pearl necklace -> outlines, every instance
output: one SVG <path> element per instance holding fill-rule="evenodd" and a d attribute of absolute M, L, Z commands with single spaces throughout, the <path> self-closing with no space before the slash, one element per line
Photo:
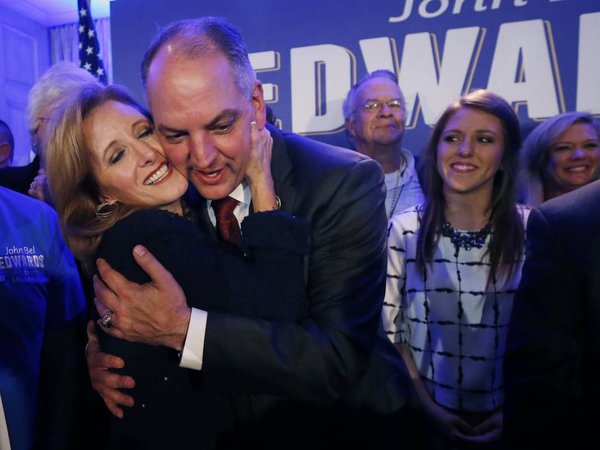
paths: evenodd
<path fill-rule="evenodd" d="M 492 227 L 491 223 L 486 224 L 483 228 L 477 231 L 469 231 L 463 232 L 455 230 L 448 221 L 445 221 L 442 226 L 441 234 L 446 237 L 448 237 L 457 249 L 461 247 L 468 251 L 472 248 L 482 248 L 488 236 L 490 235 Z"/>
<path fill-rule="evenodd" d="M 393 189 L 393 194 L 389 212 L 388 213 L 388 219 L 391 219 L 394 214 L 400 197 L 405 185 L 400 186 L 400 181 L 403 177 L 406 167 L 402 168 L 402 165 L 398 168 L 395 186 Z"/>

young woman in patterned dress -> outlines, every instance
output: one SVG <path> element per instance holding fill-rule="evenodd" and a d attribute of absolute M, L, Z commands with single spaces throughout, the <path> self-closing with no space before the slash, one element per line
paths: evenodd
<path fill-rule="evenodd" d="M 498 95 L 485 90 L 477 90 L 463 96 L 449 106 L 434 127 L 429 144 L 422 158 L 426 201 L 397 215 L 392 221 L 388 238 L 388 263 L 387 286 L 383 312 L 384 327 L 406 362 L 427 416 L 437 432 L 435 449 L 472 448 L 495 448 L 502 431 L 502 365 L 507 327 L 523 260 L 524 232 L 528 210 L 516 204 L 516 179 L 520 135 L 518 119 L 510 105 Z"/>

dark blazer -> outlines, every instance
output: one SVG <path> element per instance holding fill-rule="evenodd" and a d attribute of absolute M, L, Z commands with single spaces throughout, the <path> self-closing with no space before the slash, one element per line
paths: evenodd
<path fill-rule="evenodd" d="M 530 214 L 527 232 L 527 254 L 520 285 L 514 301 L 505 362 L 506 397 L 504 419 L 506 449 L 565 448 L 588 448 L 582 443 L 597 441 L 597 409 L 600 404 L 600 385 L 597 368 L 600 362 L 600 180 L 573 192 L 544 203 Z"/>
<path fill-rule="evenodd" d="M 143 283 L 150 280 L 132 258 L 132 247 L 137 244 L 144 244 L 174 276 L 184 291 L 189 305 L 212 312 L 240 315 L 251 314 L 258 320 L 300 320 L 308 314 L 303 274 L 304 255 L 307 249 L 308 228 L 306 223 L 281 211 L 252 214 L 242 222 L 244 258 L 218 243 L 187 220 L 165 211 L 150 209 L 137 212 L 120 221 L 104 234 L 98 253 L 130 280 Z M 122 372 L 134 377 L 136 385 L 132 392 L 136 405 L 126 410 L 124 419 L 111 418 L 111 427 L 102 437 L 108 438 L 107 449 L 214 449 L 220 433 L 228 433 L 237 426 L 230 392 L 207 387 L 203 372 L 179 368 L 179 357 L 170 348 L 125 342 L 98 331 L 103 351 L 122 357 L 127 363 Z"/>
<path fill-rule="evenodd" d="M 331 440 L 337 443 L 359 427 L 348 426 L 363 419 L 389 417 L 402 411 L 409 403 L 411 385 L 400 357 L 387 338 L 378 330 L 385 286 L 386 248 L 386 217 L 384 207 L 385 190 L 382 171 L 376 162 L 357 153 L 270 128 L 273 139 L 272 171 L 276 193 L 280 197 L 283 209 L 310 222 L 310 251 L 306 259 L 306 286 L 308 297 L 308 313 L 300 320 L 281 322 L 217 313 L 208 313 L 202 372 L 206 383 L 219 389 L 237 393 L 236 416 L 239 423 L 231 447 L 253 440 L 260 448 L 302 446 L 327 442 L 325 436 L 334 436 L 337 426 L 344 430 Z M 358 440 L 347 440 L 358 447 Z M 402 429 L 402 423 L 396 423 L 396 429 Z"/>
<path fill-rule="evenodd" d="M 39 156 L 36 155 L 34 159 L 30 164 L 23 166 L 8 167 L 0 169 L 0 185 L 17 192 L 27 195 L 31 183 L 37 174 L 40 167 L 40 163 Z"/>

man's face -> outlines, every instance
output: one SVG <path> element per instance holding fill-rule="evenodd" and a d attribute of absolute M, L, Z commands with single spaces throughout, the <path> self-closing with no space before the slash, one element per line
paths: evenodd
<path fill-rule="evenodd" d="M 356 91 L 352 107 L 354 111 L 350 118 L 346 123 L 346 127 L 356 140 L 358 146 L 367 145 L 389 146 L 401 142 L 405 128 L 405 114 L 402 107 L 393 106 L 393 100 L 404 100 L 397 84 L 388 78 L 377 77 L 364 82 Z M 363 105 L 374 102 L 381 104 L 379 108 L 371 110 L 365 109 Z"/>
<path fill-rule="evenodd" d="M 157 53 L 149 69 L 147 85 L 147 96 L 155 121 L 159 139 L 171 164 L 191 181 L 203 197 L 213 200 L 227 197 L 244 179 L 251 149 L 250 122 L 255 120 L 259 129 L 265 128 L 265 106 L 262 95 L 262 86 L 256 81 L 251 98 L 241 94 L 235 83 L 231 66 L 222 55 L 209 55 L 193 59 L 169 55 L 168 45 Z"/>

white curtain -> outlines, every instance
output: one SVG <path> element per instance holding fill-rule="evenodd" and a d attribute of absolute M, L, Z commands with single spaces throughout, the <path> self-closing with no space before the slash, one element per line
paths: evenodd
<path fill-rule="evenodd" d="M 79 65 L 78 38 L 79 40 L 78 23 L 73 23 L 50 28 L 51 61 L 52 65 L 56 62 L 64 60 L 71 61 Z M 111 84 L 113 79 L 112 72 L 112 57 L 110 27 L 110 18 L 104 18 L 102 19 L 94 20 L 96 33 L 98 39 L 101 59 L 102 59 L 109 84 Z"/>

